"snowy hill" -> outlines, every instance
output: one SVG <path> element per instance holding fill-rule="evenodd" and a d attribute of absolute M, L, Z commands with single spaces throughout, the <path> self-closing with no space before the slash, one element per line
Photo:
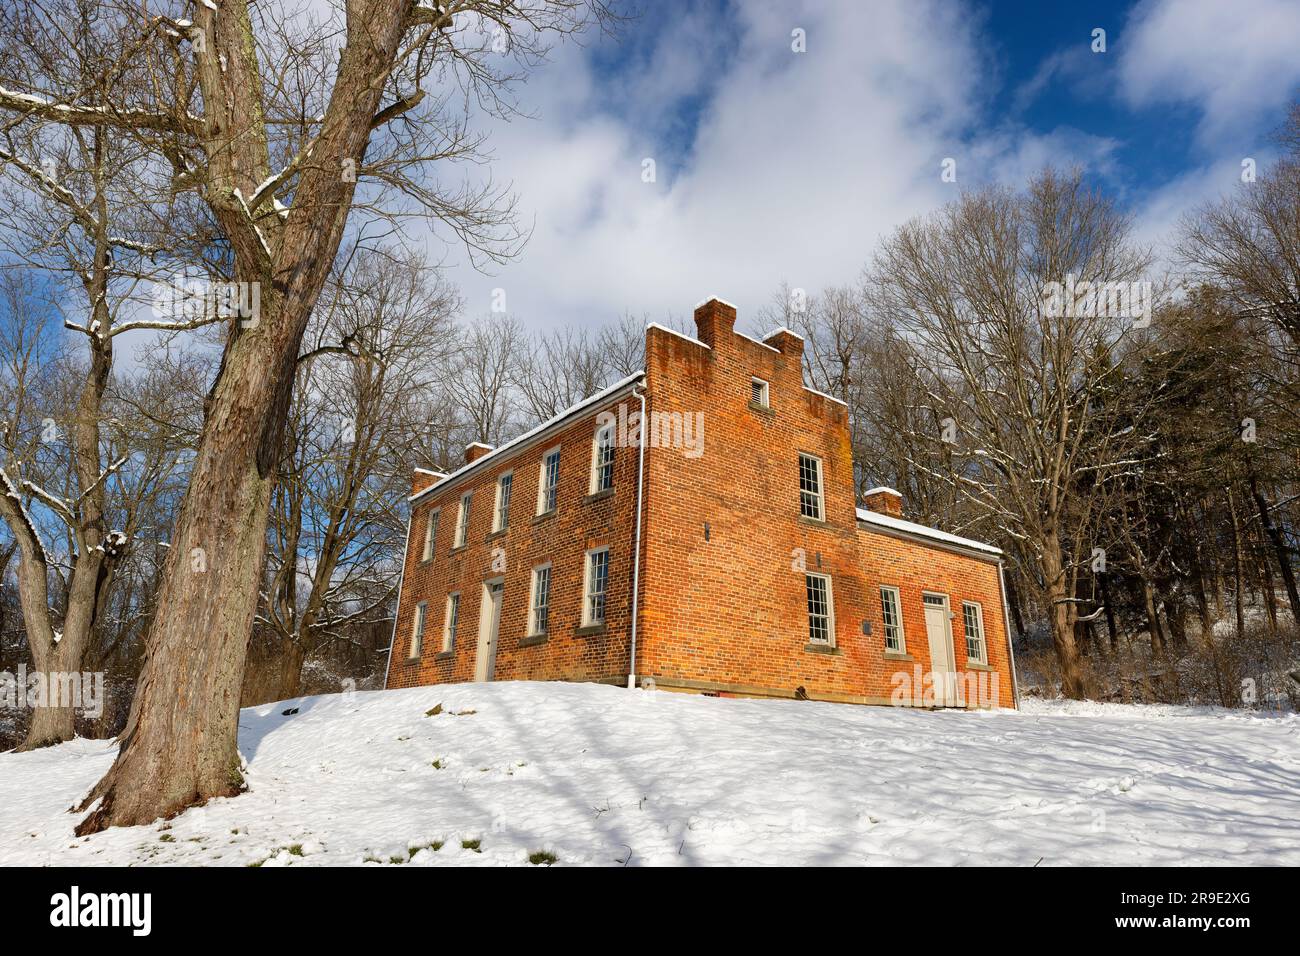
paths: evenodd
<path fill-rule="evenodd" d="M 0 859 L 9 864 L 526 865 L 533 854 L 553 854 L 560 865 L 800 864 L 1300 864 L 1300 717 L 1260 717 L 1210 709 L 1030 703 L 1022 713 L 934 713 L 792 701 L 723 700 L 575 684 L 501 683 L 323 696 L 242 711 L 240 745 L 248 766 L 249 793 L 193 810 L 170 822 L 76 838 L 68 808 L 108 768 L 113 750 L 107 742 L 82 740 L 31 754 L 0 754 Z"/>

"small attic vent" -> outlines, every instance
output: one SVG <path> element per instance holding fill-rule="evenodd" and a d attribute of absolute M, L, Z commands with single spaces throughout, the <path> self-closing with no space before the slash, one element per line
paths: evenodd
<path fill-rule="evenodd" d="M 769 407 L 769 386 L 766 381 L 756 378 L 751 378 L 751 397 L 750 401 L 752 405 L 764 408 Z"/>

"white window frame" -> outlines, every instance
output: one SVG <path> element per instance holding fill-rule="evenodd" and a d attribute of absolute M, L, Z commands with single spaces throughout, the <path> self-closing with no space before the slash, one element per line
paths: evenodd
<path fill-rule="evenodd" d="M 461 594 L 458 590 L 448 594 L 444 615 L 444 622 L 442 642 L 442 653 L 449 653 L 455 650 L 455 641 L 459 623 L 459 614 Z"/>
<path fill-rule="evenodd" d="M 798 465 L 799 511 L 801 516 L 812 520 L 825 521 L 825 505 L 824 496 L 825 486 L 823 461 L 820 457 L 804 452 L 798 452 Z M 805 490 L 803 481 L 804 463 L 805 458 L 814 463 L 816 476 L 817 487 L 815 499 L 817 513 L 813 515 L 805 514 L 805 496 L 813 493 Z"/>
<path fill-rule="evenodd" d="M 588 494 L 594 494 L 614 487 L 614 467 L 616 444 L 615 422 L 606 422 L 597 426 L 592 438 L 592 460 Z M 609 483 L 606 487 L 601 481 L 601 475 L 604 470 L 602 459 L 601 436 L 607 431 L 609 435 L 609 460 L 608 465 Z"/>
<path fill-rule="evenodd" d="M 473 491 L 467 491 L 461 496 L 457 514 L 457 521 L 452 550 L 467 546 L 468 530 Z"/>
<path fill-rule="evenodd" d="M 423 651 L 424 634 L 427 620 L 427 602 L 421 602 L 415 604 L 409 658 L 414 659 L 420 657 Z"/>
<path fill-rule="evenodd" d="M 440 518 L 440 508 L 434 508 L 426 515 L 425 530 L 421 559 L 422 563 L 433 560 L 437 526 Z"/>
<path fill-rule="evenodd" d="M 769 382 L 755 376 L 751 378 L 751 404 L 763 408 L 770 408 L 770 386 Z M 759 386 L 761 400 L 754 400 L 754 386 Z"/>
<path fill-rule="evenodd" d="M 881 606 L 882 632 L 885 652 L 893 654 L 906 654 L 906 640 L 901 610 L 902 606 L 900 589 L 896 586 L 882 585 L 879 589 L 881 597 Z M 892 612 L 895 619 L 894 625 L 897 639 L 897 647 L 889 647 L 889 625 L 886 609 L 885 596 L 886 592 L 892 596 Z"/>
<path fill-rule="evenodd" d="M 608 613 L 610 561 L 608 545 L 586 551 L 584 557 L 584 575 L 582 621 L 582 627 L 594 627 L 606 624 Z M 594 591 L 595 565 L 594 557 L 602 552 L 605 556 L 605 570 L 604 589 L 601 593 L 601 615 L 598 620 L 592 616 L 592 604 L 596 595 Z"/>
<path fill-rule="evenodd" d="M 529 598 L 527 637 L 543 636 L 549 634 L 549 612 L 552 602 L 553 575 L 551 561 L 532 568 L 530 593 Z M 545 606 L 547 610 L 547 619 L 544 627 L 539 627 L 537 618 L 539 607 L 537 603 L 539 579 L 544 571 L 546 575 L 547 587 L 547 601 Z"/>
<path fill-rule="evenodd" d="M 835 621 L 832 579 L 830 575 L 816 572 L 805 572 L 805 585 L 804 594 L 807 617 L 806 632 L 809 644 L 834 648 L 836 644 L 835 635 Z M 819 579 L 825 583 L 826 621 L 827 638 L 823 640 L 813 638 L 813 610 L 808 604 L 808 584 L 810 579 Z"/>
<path fill-rule="evenodd" d="M 562 458 L 560 458 L 561 446 L 555 446 L 543 452 L 539 466 L 539 473 L 537 507 L 537 516 L 544 515 L 558 508 L 558 492 L 559 472 L 562 462 Z M 547 462 L 553 455 L 557 457 L 556 476 L 555 485 L 547 487 Z M 548 507 L 548 501 L 552 487 L 555 492 L 555 502 Z"/>
<path fill-rule="evenodd" d="M 987 666 L 987 644 L 985 636 L 982 608 L 981 603 L 970 601 L 962 601 L 963 619 L 963 633 L 965 638 L 968 661 Z M 969 622 L 967 618 L 967 609 L 972 609 L 974 613 L 974 622 L 978 632 L 978 641 L 979 655 L 971 655 L 971 638 L 969 630 Z"/>
<path fill-rule="evenodd" d="M 493 524 L 492 529 L 494 533 L 506 530 L 509 524 L 509 507 L 513 497 L 513 470 L 502 473 L 497 479 L 493 515 Z M 505 492 L 507 480 L 509 479 L 510 492 Z"/>

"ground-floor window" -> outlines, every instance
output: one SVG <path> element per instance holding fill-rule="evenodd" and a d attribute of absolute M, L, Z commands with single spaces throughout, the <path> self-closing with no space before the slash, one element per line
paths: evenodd
<path fill-rule="evenodd" d="M 984 636 L 981 605 L 973 602 L 963 602 L 963 617 L 968 659 L 972 662 L 983 664 L 987 664 Z"/>
<path fill-rule="evenodd" d="M 459 613 L 460 593 L 452 593 L 448 597 L 445 622 L 444 626 L 443 645 L 442 649 L 444 653 L 454 650 Z"/>
<path fill-rule="evenodd" d="M 882 586 L 880 590 L 885 647 L 888 652 L 905 653 L 905 642 L 901 614 L 901 602 L 898 589 L 894 587 Z"/>
<path fill-rule="evenodd" d="M 547 564 L 533 569 L 528 630 L 530 636 L 543 635 L 548 633 L 549 621 L 549 603 L 551 576 L 551 566 Z"/>
<path fill-rule="evenodd" d="M 609 566 L 609 553 L 607 547 L 587 552 L 587 566 L 585 580 L 585 590 L 583 626 L 593 626 L 603 624 L 605 619 Z"/>
<path fill-rule="evenodd" d="M 832 643 L 833 627 L 833 616 L 830 578 L 824 574 L 806 574 L 806 592 L 807 598 L 809 642 L 817 644 L 828 644 Z"/>

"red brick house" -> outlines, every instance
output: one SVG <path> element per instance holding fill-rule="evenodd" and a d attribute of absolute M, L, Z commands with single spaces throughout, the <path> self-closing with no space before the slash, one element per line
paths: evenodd
<path fill-rule="evenodd" d="M 598 681 L 701 693 L 928 706 L 1016 706 L 999 549 L 906 521 L 897 492 L 877 488 L 856 502 L 846 405 L 803 384 L 801 337 L 781 328 L 759 341 L 734 331 L 735 307 L 713 298 L 696 309 L 697 339 L 652 324 L 646 331 L 646 368 L 499 448 L 471 444 L 464 465 L 448 475 L 417 471 L 386 686 L 399 687 L 455 681 L 516 679 Z"/>

